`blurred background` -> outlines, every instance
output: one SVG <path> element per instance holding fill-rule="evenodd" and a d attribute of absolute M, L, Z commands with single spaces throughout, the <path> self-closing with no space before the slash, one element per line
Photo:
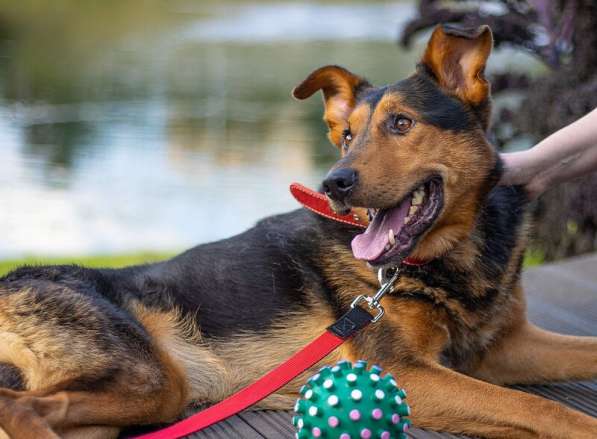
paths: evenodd
<path fill-rule="evenodd" d="M 19 263 L 80 261 L 92 265 L 118 265 L 160 259 L 196 244 L 226 237 L 246 229 L 262 217 L 298 207 L 286 190 L 293 180 L 316 187 L 335 158 L 334 148 L 326 141 L 320 98 L 298 103 L 290 97 L 290 90 L 317 66 L 339 63 L 376 84 L 392 82 L 411 73 L 433 25 L 438 22 L 489 23 L 495 31 L 497 49 L 487 70 L 493 79 L 496 99 L 492 140 L 503 150 L 523 149 L 597 106 L 597 25 L 594 5 L 589 1 L 487 1 L 483 2 L 409 1 L 308 1 L 76 0 L 0 0 L 0 274 Z M 551 191 L 534 207 L 538 221 L 528 264 L 593 251 L 596 243 L 597 205 L 594 176 Z"/>

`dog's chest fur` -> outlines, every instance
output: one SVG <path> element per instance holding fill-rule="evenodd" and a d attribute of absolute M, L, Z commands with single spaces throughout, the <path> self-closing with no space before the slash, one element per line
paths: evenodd
<path fill-rule="evenodd" d="M 447 256 L 421 267 L 403 267 L 403 279 L 394 294 L 398 297 L 409 297 L 428 304 L 441 312 L 444 317 L 441 323 L 437 323 L 446 332 L 447 338 L 439 359 L 443 365 L 464 372 L 473 368 L 492 344 L 501 337 L 503 331 L 525 312 L 525 303 L 520 284 L 520 276 L 527 239 L 528 220 L 524 211 L 522 195 L 518 189 L 498 188 L 492 192 L 478 219 L 476 227 L 470 239 L 460 244 Z M 503 208 L 509 202 L 510 209 Z"/>

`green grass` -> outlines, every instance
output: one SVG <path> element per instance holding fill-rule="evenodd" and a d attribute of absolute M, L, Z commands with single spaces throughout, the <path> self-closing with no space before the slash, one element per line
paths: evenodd
<path fill-rule="evenodd" d="M 0 260 L 0 276 L 4 275 L 16 267 L 27 264 L 31 265 L 50 264 L 80 264 L 88 267 L 115 268 L 144 263 L 160 261 L 174 256 L 177 253 L 171 252 L 141 252 L 137 253 L 109 255 L 104 255 L 77 257 L 28 257 L 20 259 L 6 260 Z M 528 249 L 525 255 L 524 264 L 525 268 L 541 265 L 544 261 L 544 255 L 540 250 L 534 249 Z"/>
<path fill-rule="evenodd" d="M 27 264 L 31 265 L 50 264 L 80 264 L 88 267 L 107 268 L 115 268 L 163 260 L 175 255 L 177 253 L 161 252 L 140 252 L 133 253 L 110 255 L 84 256 L 78 257 L 36 257 L 32 256 L 19 259 L 5 260 L 0 260 L 0 276 L 4 275 L 16 267 Z"/>
<path fill-rule="evenodd" d="M 545 262 L 545 257 L 544 253 L 541 249 L 535 248 L 527 248 L 524 259 L 523 263 L 523 267 L 526 268 L 541 265 Z"/>

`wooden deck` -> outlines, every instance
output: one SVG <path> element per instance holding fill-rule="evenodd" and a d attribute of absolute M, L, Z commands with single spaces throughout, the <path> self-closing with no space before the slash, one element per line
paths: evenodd
<path fill-rule="evenodd" d="M 527 294 L 530 320 L 547 329 L 574 335 L 597 335 L 597 253 L 559 263 L 546 265 L 528 270 L 524 274 L 524 284 Z M 290 412 L 254 411 L 241 414 L 190 437 L 200 439 L 248 439 L 269 438 L 282 439 L 294 437 Z M 597 381 L 528 386 L 514 386 L 519 389 L 559 401 L 576 409 L 597 417 Z M 408 434 L 415 438 L 449 438 L 464 437 L 413 428 Z"/>

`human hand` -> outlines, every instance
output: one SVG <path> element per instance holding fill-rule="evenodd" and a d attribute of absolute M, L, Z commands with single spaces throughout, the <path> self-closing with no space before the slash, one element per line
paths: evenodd
<path fill-rule="evenodd" d="M 582 118 L 558 131 L 545 139 L 529 150 L 511 153 L 504 153 L 500 155 L 504 166 L 504 171 L 499 184 L 504 185 L 522 185 L 531 199 L 536 198 L 550 187 L 558 183 L 572 179 L 597 170 L 597 108 Z"/>

